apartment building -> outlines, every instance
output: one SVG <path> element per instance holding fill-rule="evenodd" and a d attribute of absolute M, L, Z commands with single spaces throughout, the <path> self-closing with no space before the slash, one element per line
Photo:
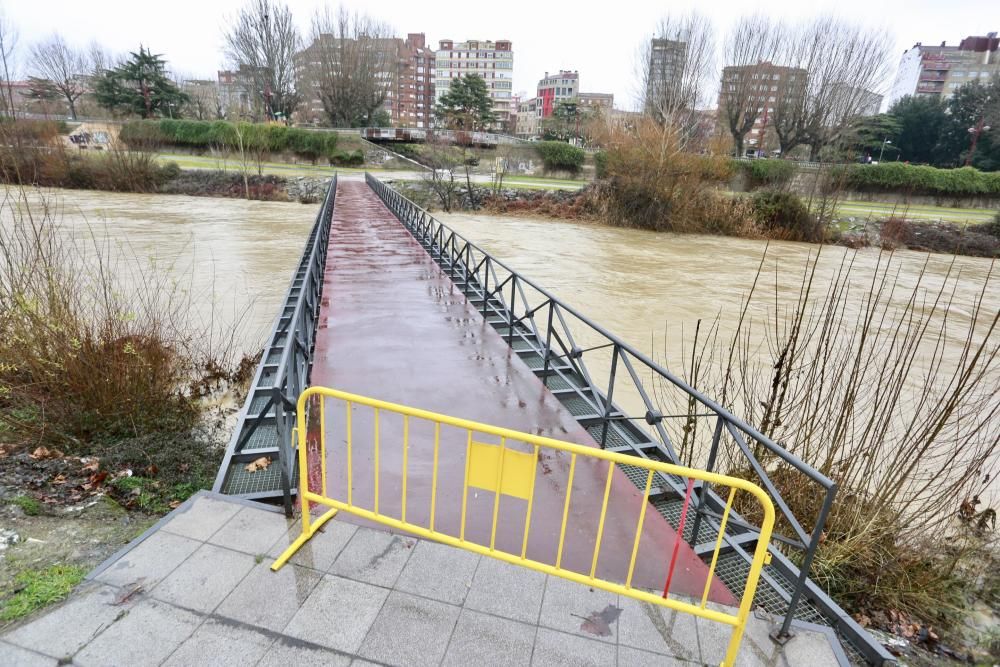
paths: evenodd
<path fill-rule="evenodd" d="M 724 110 L 740 104 L 750 113 L 756 115 L 753 126 L 746 138 L 746 148 L 756 151 L 764 151 L 775 148 L 768 140 L 767 128 L 773 125 L 774 109 L 781 95 L 799 89 L 806 84 L 808 75 L 806 69 L 775 65 L 769 62 L 761 62 L 754 65 L 740 66 L 728 66 L 723 69 L 719 99 L 720 117 L 724 117 Z"/>
<path fill-rule="evenodd" d="M 461 43 L 446 39 L 440 40 L 434 63 L 434 99 L 439 100 L 450 88 L 451 80 L 472 74 L 480 76 L 484 79 L 492 101 L 497 127 L 506 127 L 517 110 L 513 105 L 513 60 L 512 43 L 508 40 L 469 40 Z"/>
<path fill-rule="evenodd" d="M 434 96 L 434 51 L 426 45 L 425 33 L 409 33 L 405 39 L 395 38 L 369 39 L 362 47 L 354 40 L 350 40 L 349 48 L 344 48 L 345 57 L 360 59 L 359 48 L 374 50 L 377 54 L 371 61 L 379 63 L 380 71 L 374 74 L 385 88 L 385 100 L 382 108 L 387 112 L 391 126 L 422 128 L 428 127 L 433 116 Z M 297 115 L 302 122 L 319 123 L 324 122 L 325 113 L 320 92 L 323 61 L 337 56 L 340 39 L 325 33 L 296 56 L 296 88 L 303 98 Z"/>
<path fill-rule="evenodd" d="M 539 104 L 539 97 L 534 97 L 526 100 L 519 100 L 517 109 L 514 134 L 519 138 L 526 139 L 530 139 L 538 136 L 540 131 Z"/>
<path fill-rule="evenodd" d="M 435 51 L 427 46 L 424 33 L 408 33 L 406 40 L 397 40 L 397 62 L 393 85 L 387 98 L 385 108 L 389 113 L 393 126 L 398 127 L 425 128 L 431 125 L 435 100 L 434 87 Z"/>
<path fill-rule="evenodd" d="M 972 81 L 988 79 L 1000 73 L 1000 39 L 997 32 L 991 32 L 984 36 L 968 36 L 956 46 L 948 46 L 944 41 L 938 46 L 926 46 L 919 42 L 903 53 L 887 104 L 891 106 L 902 97 L 913 95 L 938 97 L 946 100 L 961 86 Z"/>
<path fill-rule="evenodd" d="M 606 113 L 613 109 L 614 101 L 614 95 L 611 93 L 592 93 L 580 92 L 577 98 L 582 110 L 591 110 L 597 112 Z"/>
<path fill-rule="evenodd" d="M 682 84 L 687 55 L 687 46 L 686 42 L 676 40 L 653 38 L 650 43 L 649 56 L 649 61 L 647 65 L 645 99 L 647 113 L 651 113 L 655 110 L 658 100 L 671 99 L 677 99 Z"/>
<path fill-rule="evenodd" d="M 551 75 L 547 71 L 537 86 L 537 97 L 539 101 L 538 108 L 539 117 L 543 119 L 551 117 L 558 103 L 574 99 L 579 95 L 579 75 L 577 71 L 560 70 L 557 74 Z"/>

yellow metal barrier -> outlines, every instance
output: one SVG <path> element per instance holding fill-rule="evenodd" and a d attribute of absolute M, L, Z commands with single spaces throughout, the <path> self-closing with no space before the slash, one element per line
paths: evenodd
<path fill-rule="evenodd" d="M 772 501 L 762 489 L 746 480 L 612 452 L 470 421 L 323 387 L 310 387 L 301 394 L 297 406 L 300 501 L 303 505 L 301 534 L 270 567 L 277 572 L 338 510 L 412 534 L 565 579 L 731 626 L 732 634 L 722 666 L 727 667 L 735 663 L 761 570 L 768 557 L 767 550 L 775 515 Z M 616 464 L 647 470 L 644 497 L 648 497 L 655 472 L 688 479 L 687 491 L 663 596 L 631 586 L 648 503 L 642 502 L 625 583 L 621 584 L 595 576 L 603 536 L 613 474 Z M 700 603 L 694 604 L 667 596 L 693 486 L 695 480 L 730 489 Z M 709 609 L 707 603 L 727 522 L 737 490 L 752 494 L 762 505 L 763 519 L 747 582 L 736 614 Z M 561 567 L 577 458 L 607 461 L 607 476 L 590 570 L 585 574 Z M 548 564 L 526 557 L 540 450 L 557 450 L 571 455 L 555 565 Z M 458 537 L 435 530 L 438 489 L 438 473 L 442 425 L 467 431 L 460 528 Z M 411 418 L 434 424 L 433 456 L 429 523 L 427 527 L 407 521 L 407 484 Z M 379 506 L 380 452 L 379 422 L 381 412 L 403 416 L 401 500 L 399 518 L 382 513 Z M 374 412 L 373 442 L 374 498 L 372 510 L 354 505 L 352 408 L 356 405 L 371 407 Z M 325 397 L 346 403 L 346 502 L 327 496 Z M 500 499 L 504 495 L 528 501 L 519 555 L 495 548 Z M 470 487 L 494 493 L 489 546 L 465 539 L 467 500 Z M 307 403 L 318 400 L 321 488 L 319 493 L 309 489 L 306 416 Z M 307 509 L 309 501 L 332 508 L 314 520 Z M 500 438 L 499 446 L 475 440 L 477 433 Z M 532 451 L 524 452 L 508 447 L 508 441 L 525 443 Z"/>

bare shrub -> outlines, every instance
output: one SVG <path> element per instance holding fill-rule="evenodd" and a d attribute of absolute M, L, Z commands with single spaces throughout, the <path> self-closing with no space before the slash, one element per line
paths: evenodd
<path fill-rule="evenodd" d="M 759 232 L 747 203 L 723 196 L 717 186 L 730 178 L 732 168 L 729 159 L 720 155 L 690 153 L 685 150 L 687 134 L 681 127 L 658 123 L 646 117 L 638 121 L 634 128 L 607 127 L 600 143 L 606 147 L 607 158 L 604 165 L 605 185 L 602 191 L 605 218 L 610 224 L 664 231 L 712 233 L 745 236 L 758 236 Z"/>
<path fill-rule="evenodd" d="M 732 336 L 720 334 L 719 321 L 697 334 L 684 368 L 689 381 L 748 419 L 755 427 L 837 483 L 839 489 L 812 571 L 813 578 L 850 609 L 866 612 L 896 609 L 937 624 L 954 620 L 966 594 L 975 590 L 994 566 L 988 550 L 991 505 L 997 498 L 995 479 L 1000 462 L 1000 335 L 992 269 L 977 279 L 971 294 L 959 259 L 929 258 L 905 271 L 895 254 L 882 252 L 871 270 L 858 267 L 856 252 L 846 251 L 838 262 L 821 262 L 819 252 L 804 267 L 797 296 L 782 301 L 776 275 L 773 294 L 763 287 L 767 274 L 763 260 Z M 822 497 L 804 478 L 759 447 L 754 452 L 799 520 L 814 520 Z M 686 460 L 699 458 L 699 439 L 687 436 L 696 420 L 692 414 L 680 446 Z M 745 477 L 751 473 L 744 460 L 728 459 L 729 471 Z"/>
<path fill-rule="evenodd" d="M 165 272 L 124 253 L 118 253 L 92 235 L 75 238 L 60 229 L 54 203 L 41 193 L 10 187 L 0 203 L 0 428 L 5 441 L 24 446 L 48 445 L 76 455 L 95 454 L 108 464 L 149 469 L 171 483 L 184 480 L 203 485 L 218 456 L 211 441 L 200 435 L 202 408 L 198 397 L 241 380 L 232 342 L 240 325 L 220 331 L 215 323 L 194 320 L 192 301 L 212 296 L 197 294 Z"/>

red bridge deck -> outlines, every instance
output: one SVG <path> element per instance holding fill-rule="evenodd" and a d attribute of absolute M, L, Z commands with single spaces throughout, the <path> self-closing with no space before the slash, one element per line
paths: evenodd
<path fill-rule="evenodd" d="M 458 290 L 433 260 L 363 181 L 340 179 L 330 237 L 321 312 L 311 379 L 313 385 L 325 386 L 494 425 L 596 447 L 596 443 Z M 579 460 L 574 481 L 563 566 L 579 572 L 589 573 L 608 465 Z M 534 498 L 528 556 L 540 561 L 554 564 L 568 476 L 569 457 L 543 456 Z M 616 466 L 597 575 L 622 582 L 631 554 L 642 494 Z M 442 430 L 436 522 L 437 529 L 457 536 L 465 462 L 465 433 Z M 633 586 L 662 591 L 676 533 L 656 511 L 647 511 Z M 429 519 L 432 443 L 431 433 L 411 427 L 406 519 L 425 526 Z M 381 416 L 380 506 L 383 510 L 400 507 L 402 421 Z M 353 502 L 371 509 L 373 501 L 372 417 L 361 409 L 353 414 Z M 329 496 L 346 498 L 345 406 L 329 400 L 326 409 Z M 671 589 L 675 593 L 701 597 L 708 568 L 683 541 Z M 522 500 L 503 497 L 496 547 L 519 554 L 526 506 Z M 466 538 L 488 544 L 493 502 L 493 493 L 470 489 Z M 709 598 L 724 604 L 735 604 L 732 594 L 716 578 Z"/>

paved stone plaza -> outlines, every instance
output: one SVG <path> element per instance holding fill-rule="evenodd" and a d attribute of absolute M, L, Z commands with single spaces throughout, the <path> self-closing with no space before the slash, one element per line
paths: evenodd
<path fill-rule="evenodd" d="M 299 533 L 298 523 L 269 508 L 202 492 L 99 567 L 63 604 L 30 618 L 0 635 L 0 665 L 325 665 L 440 665 L 649 666 L 720 664 L 729 634 L 729 628 L 425 540 L 404 537 L 334 519 L 278 573 L 270 572 L 270 563 Z M 782 650 L 768 639 L 769 620 L 754 617 L 749 624 L 738 664 L 786 667 L 836 665 L 842 652 L 831 643 L 829 632 L 803 630 Z"/>

